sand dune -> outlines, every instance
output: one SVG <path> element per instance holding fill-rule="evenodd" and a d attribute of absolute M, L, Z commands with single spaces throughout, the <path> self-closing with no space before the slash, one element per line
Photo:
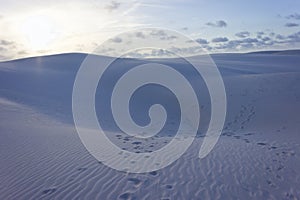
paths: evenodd
<path fill-rule="evenodd" d="M 85 55 L 81 54 L 71 54 L 25 59 L 0 63 L 0 181 L 0 199 L 199 199 L 300 199 L 300 171 L 300 114 L 300 56 L 294 53 L 272 54 L 244 54 L 214 55 L 213 57 L 223 76 L 228 99 L 228 110 L 223 132 L 216 146 L 208 156 L 200 160 L 198 154 L 204 135 L 210 112 L 207 92 L 201 93 L 201 115 L 203 114 L 200 130 L 192 145 L 182 157 L 166 168 L 148 173 L 134 174 L 116 171 L 104 165 L 89 154 L 79 139 L 74 126 L 71 107 L 73 82 L 77 71 Z M 152 151 L 159 148 L 171 140 L 172 134 L 171 126 L 166 128 L 164 133 L 145 143 L 132 137 L 126 137 L 108 124 L 106 128 L 110 133 L 112 141 L 129 151 L 137 151 L 141 152 Z M 172 64 L 176 67 L 183 68 L 184 73 L 193 79 L 193 71 L 184 68 L 186 64 L 168 60 L 161 60 L 166 64 Z M 117 61 L 116 66 L 121 65 L 128 66 L 146 61 L 126 60 Z M 176 122 L 177 113 L 173 108 L 177 103 L 169 103 L 170 116 L 175 118 L 168 123 Z M 164 99 L 173 98 L 171 94 L 161 92 Z M 137 116 L 142 115 L 140 105 L 135 111 Z M 102 108 L 96 108 L 101 116 Z M 137 104 L 148 102 L 141 99 Z M 142 116 L 140 123 L 145 123 Z M 104 116 L 103 120 L 110 120 Z"/>

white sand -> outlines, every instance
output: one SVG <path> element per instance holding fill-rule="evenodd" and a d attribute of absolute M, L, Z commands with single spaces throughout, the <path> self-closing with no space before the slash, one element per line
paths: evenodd
<path fill-rule="evenodd" d="M 300 82 L 300 55 L 251 54 L 247 55 L 214 55 L 215 61 L 224 75 L 224 81 L 228 97 L 228 111 L 223 133 L 214 149 L 206 158 L 199 160 L 198 153 L 204 135 L 199 135 L 190 148 L 180 159 L 162 170 L 143 174 L 129 174 L 111 169 L 100 163 L 89 154 L 80 141 L 72 122 L 71 103 L 72 86 L 76 71 L 85 55 L 75 54 L 67 54 L 48 57 L 29 59 L 0 63 L 0 199 L 193 199 L 300 199 L 300 193 Z M 134 150 L 134 138 L 125 138 L 117 133 L 112 133 L 112 138 L 130 150 Z M 167 136 L 153 138 L 152 145 L 158 147 L 171 139 Z M 207 120 L 206 116 L 207 106 L 203 101 L 203 121 Z M 140 146 L 139 151 L 153 148 Z"/>

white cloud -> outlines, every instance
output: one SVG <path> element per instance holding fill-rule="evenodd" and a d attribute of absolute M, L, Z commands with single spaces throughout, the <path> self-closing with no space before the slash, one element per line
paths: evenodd
<path fill-rule="evenodd" d="M 300 20 L 300 14 L 296 13 L 289 15 L 285 18 L 292 19 Z"/>
<path fill-rule="evenodd" d="M 121 43 L 122 42 L 122 38 L 118 37 L 114 37 L 116 38 L 112 38 L 111 41 L 115 43 Z"/>
<path fill-rule="evenodd" d="M 297 23 L 286 23 L 285 26 L 288 27 L 298 27 L 300 25 Z"/>
<path fill-rule="evenodd" d="M 218 38 L 213 38 L 212 41 L 214 43 L 226 42 L 230 40 L 226 37 L 216 37 Z"/>
<path fill-rule="evenodd" d="M 241 32 L 237 33 L 234 35 L 241 38 L 245 38 L 250 36 L 250 33 L 247 31 L 243 31 Z"/>
<path fill-rule="evenodd" d="M 112 11 L 116 10 L 120 7 L 121 3 L 116 1 L 112 1 L 107 5 L 105 6 L 105 10 L 106 9 L 110 11 Z"/>
<path fill-rule="evenodd" d="M 215 27 L 219 27 L 219 28 L 223 27 L 227 27 L 227 24 L 224 20 L 220 20 L 215 22 L 209 22 L 205 24 L 208 26 Z"/>

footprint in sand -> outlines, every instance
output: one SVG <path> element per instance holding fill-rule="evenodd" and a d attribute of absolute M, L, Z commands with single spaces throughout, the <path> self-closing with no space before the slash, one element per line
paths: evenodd
<path fill-rule="evenodd" d="M 158 174 L 158 172 L 157 171 L 153 171 L 148 173 L 153 176 L 157 176 Z"/>
<path fill-rule="evenodd" d="M 271 187 L 274 187 L 272 188 L 276 187 L 271 180 L 267 180 L 267 184 Z"/>
<path fill-rule="evenodd" d="M 243 140 L 247 143 L 249 143 L 251 142 L 247 139 L 245 139 Z"/>
<path fill-rule="evenodd" d="M 56 190 L 56 188 L 48 188 L 50 189 L 43 190 L 42 193 L 46 195 L 48 195 L 54 193 Z"/>
<path fill-rule="evenodd" d="M 128 200 L 133 199 L 132 194 L 133 193 L 125 192 L 127 193 L 122 193 L 119 197 L 119 199 L 124 200 Z"/>
<path fill-rule="evenodd" d="M 256 144 L 262 146 L 268 145 L 266 143 L 260 142 Z"/>
<path fill-rule="evenodd" d="M 136 141 L 131 143 L 134 145 L 138 145 L 142 144 L 142 142 Z"/>
<path fill-rule="evenodd" d="M 82 172 L 88 169 L 85 167 L 81 167 L 77 169 L 79 172 Z"/>
<path fill-rule="evenodd" d="M 165 185 L 166 189 L 170 190 L 174 188 L 173 187 L 172 185 L 166 185 L 166 187 Z"/>
<path fill-rule="evenodd" d="M 136 178 L 128 178 L 128 181 L 132 183 L 136 186 L 139 186 L 140 185 L 142 181 L 140 179 Z"/>

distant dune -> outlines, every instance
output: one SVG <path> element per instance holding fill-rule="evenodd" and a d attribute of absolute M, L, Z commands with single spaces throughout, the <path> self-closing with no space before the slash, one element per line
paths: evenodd
<path fill-rule="evenodd" d="M 300 55 L 300 50 L 298 49 L 294 50 L 287 50 L 271 51 L 262 51 L 250 52 L 246 54 L 266 54 L 281 55 Z"/>

